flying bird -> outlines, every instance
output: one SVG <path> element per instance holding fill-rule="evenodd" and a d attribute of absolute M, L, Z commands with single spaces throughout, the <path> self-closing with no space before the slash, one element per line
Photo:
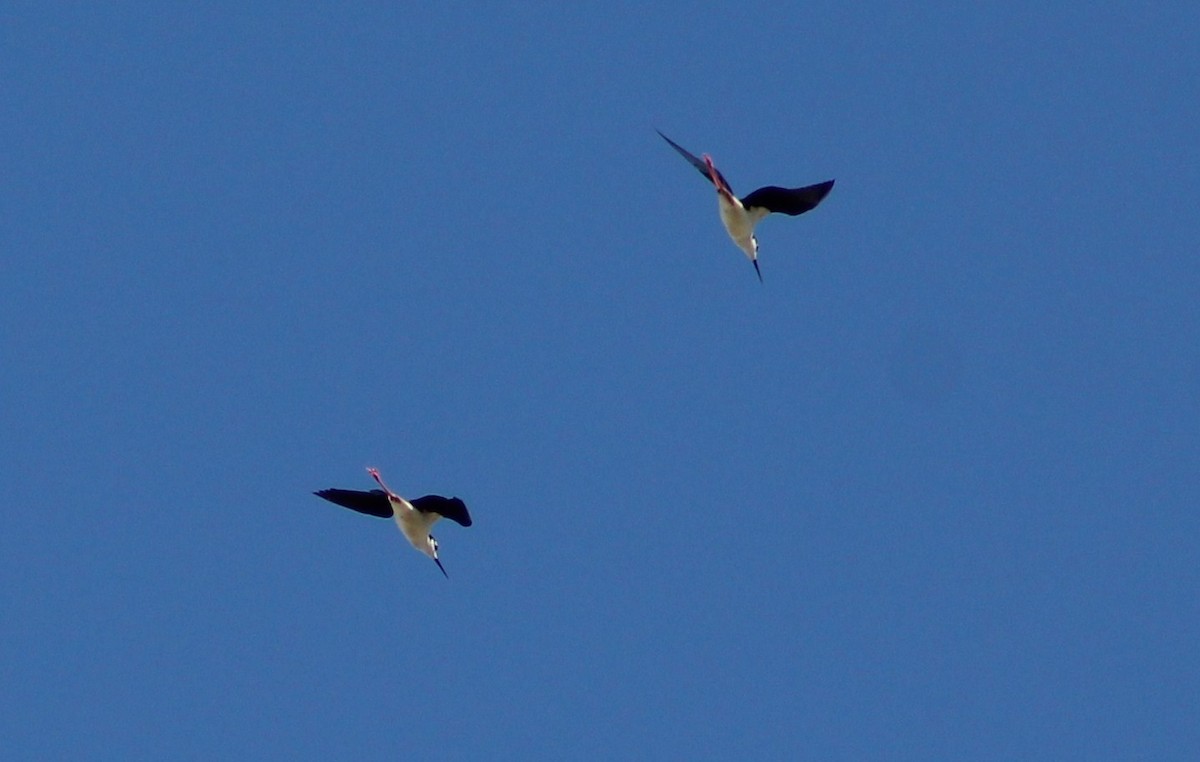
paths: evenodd
<path fill-rule="evenodd" d="M 761 282 L 762 278 L 758 263 L 758 243 L 754 233 L 755 226 L 770 213 L 780 213 L 795 217 L 814 208 L 830 193 L 835 181 L 831 180 L 804 187 L 791 189 L 774 186 L 765 186 L 740 199 L 736 197 L 726 179 L 715 167 L 710 156 L 706 153 L 701 160 L 677 144 L 660 131 L 656 130 L 661 137 L 715 185 L 718 196 L 720 216 L 728 234 L 751 261 Z"/>
<path fill-rule="evenodd" d="M 456 497 L 448 498 L 436 495 L 428 495 L 408 501 L 391 491 L 383 482 L 376 468 L 367 468 L 368 472 L 382 488 L 368 491 L 347 490 L 332 488 L 317 491 L 313 494 L 338 505 L 366 514 L 383 518 L 394 518 L 402 533 L 417 550 L 432 558 L 444 575 L 448 576 L 438 556 L 438 542 L 430 533 L 430 528 L 441 518 L 447 518 L 465 527 L 472 526 L 472 520 L 464 502 Z"/>

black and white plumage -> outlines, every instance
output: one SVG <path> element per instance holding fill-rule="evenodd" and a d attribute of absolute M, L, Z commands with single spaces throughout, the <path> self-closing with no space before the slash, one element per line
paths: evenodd
<path fill-rule="evenodd" d="M 472 519 L 464 502 L 460 498 L 428 495 L 409 501 L 392 492 L 383 482 L 377 470 L 369 467 L 368 472 L 377 482 L 381 488 L 368 491 L 349 490 L 333 488 L 316 491 L 315 495 L 338 505 L 365 514 L 382 518 L 393 518 L 404 535 L 415 548 L 433 559 L 444 575 L 448 576 L 438 556 L 438 542 L 428 531 L 443 516 L 465 527 L 472 526 Z"/>
<path fill-rule="evenodd" d="M 816 207 L 829 193 L 836 181 L 830 180 L 799 188 L 784 188 L 776 186 L 766 186 L 758 189 L 740 199 L 735 196 L 728 182 L 715 166 L 708 154 L 699 159 L 658 130 L 659 135 L 717 188 L 720 216 L 729 235 L 751 261 L 761 282 L 762 278 L 757 259 L 758 253 L 758 243 L 754 233 L 755 226 L 770 213 L 780 213 L 795 217 Z"/>

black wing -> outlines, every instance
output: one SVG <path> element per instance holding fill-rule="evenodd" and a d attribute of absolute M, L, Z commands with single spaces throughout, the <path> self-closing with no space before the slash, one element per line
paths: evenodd
<path fill-rule="evenodd" d="M 698 158 L 677 144 L 658 130 L 656 130 L 659 135 L 701 172 L 705 179 L 712 182 L 707 165 L 704 161 Z M 732 191 L 731 187 L 720 171 L 713 168 L 719 178 Z"/>
<path fill-rule="evenodd" d="M 745 208 L 756 207 L 763 208 L 772 213 L 781 213 L 793 216 L 799 215 L 814 208 L 828 195 L 834 184 L 835 180 L 831 180 L 800 188 L 790 189 L 773 186 L 764 187 L 754 191 L 741 200 Z"/>
<path fill-rule="evenodd" d="M 325 489 L 312 493 L 322 498 L 341 506 L 366 514 L 383 518 L 392 518 L 393 510 L 386 493 L 381 490 L 372 490 L 368 492 L 354 490 L 334 489 Z"/>
<path fill-rule="evenodd" d="M 435 495 L 428 495 L 411 500 L 411 503 L 415 509 L 423 513 L 435 513 L 443 517 L 454 521 L 465 527 L 471 527 L 472 520 L 465 504 L 462 500 L 456 497 L 451 498 Z"/>

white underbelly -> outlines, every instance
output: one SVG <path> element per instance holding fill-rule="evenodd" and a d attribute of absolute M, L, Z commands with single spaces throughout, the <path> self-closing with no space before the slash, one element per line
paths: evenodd
<path fill-rule="evenodd" d="M 720 215 L 723 224 L 729 235 L 742 251 L 751 259 L 755 259 L 754 237 L 753 233 L 756 221 L 752 219 L 749 213 L 739 203 L 733 202 L 718 193 Z"/>
<path fill-rule="evenodd" d="M 423 514 L 408 505 L 393 505 L 394 518 L 401 532 L 416 549 L 422 552 L 426 552 L 427 540 L 430 528 L 436 519 L 436 514 Z"/>

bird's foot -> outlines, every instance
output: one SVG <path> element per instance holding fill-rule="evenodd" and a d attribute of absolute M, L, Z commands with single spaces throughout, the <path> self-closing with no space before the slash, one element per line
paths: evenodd
<path fill-rule="evenodd" d="M 709 154 L 704 154 L 703 158 L 706 164 L 710 178 L 719 193 L 724 195 L 731 196 L 731 191 L 723 181 L 720 174 L 717 171 Z"/>
<path fill-rule="evenodd" d="M 368 467 L 367 470 L 370 475 L 375 479 L 382 489 L 390 495 L 393 494 L 389 488 L 385 484 L 382 480 L 378 470 L 373 467 Z"/>

